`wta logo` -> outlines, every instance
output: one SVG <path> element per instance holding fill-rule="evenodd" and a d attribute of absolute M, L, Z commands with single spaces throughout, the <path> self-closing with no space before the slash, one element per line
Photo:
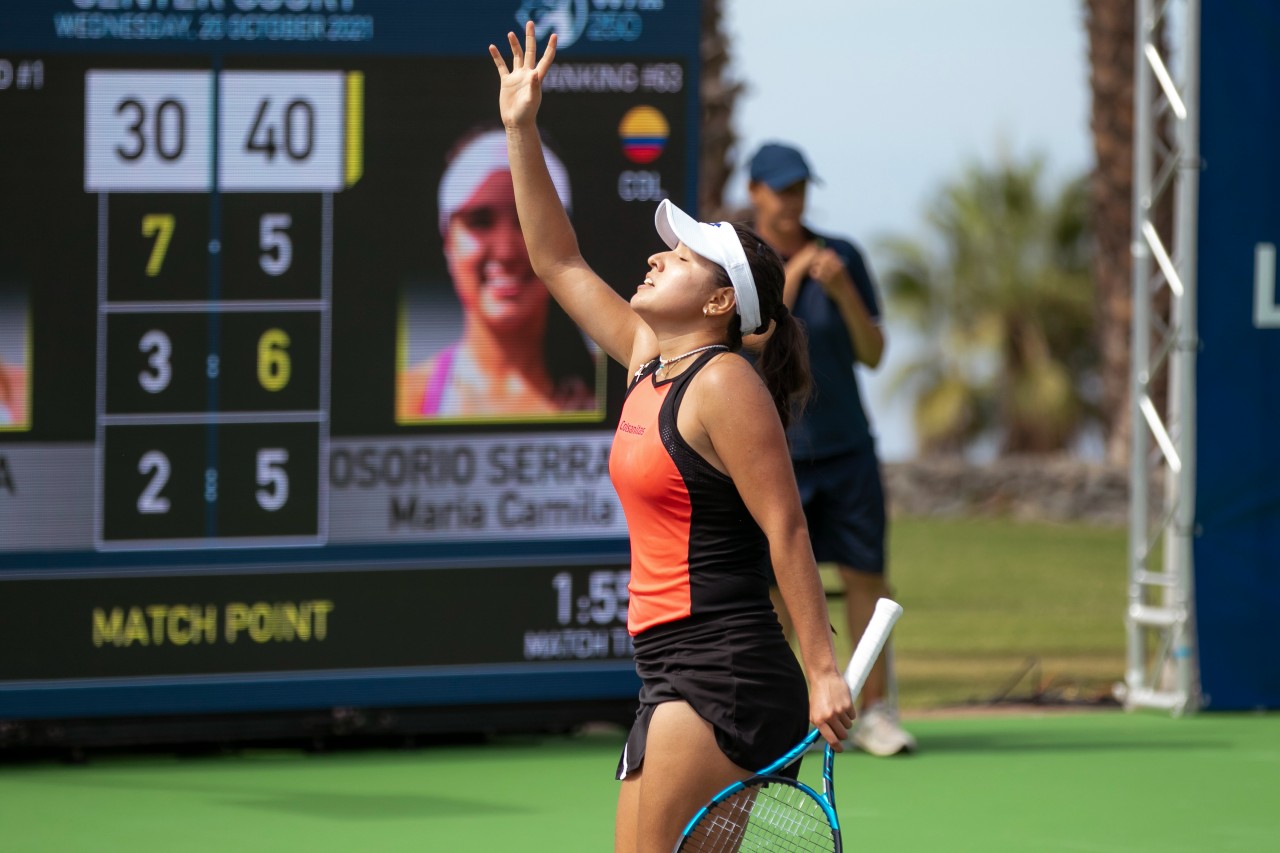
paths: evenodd
<path fill-rule="evenodd" d="M 658 110 L 649 106 L 638 106 L 628 111 L 620 121 L 619 131 L 623 152 L 627 159 L 636 164 L 650 164 L 663 153 L 669 134 L 669 125 L 664 115 Z"/>
<path fill-rule="evenodd" d="M 589 14 L 588 0 L 524 0 L 514 17 L 517 23 L 522 29 L 526 21 L 534 21 L 536 37 L 543 44 L 552 32 L 558 35 L 558 47 L 562 49 L 570 47 L 581 37 L 586 26 Z"/>

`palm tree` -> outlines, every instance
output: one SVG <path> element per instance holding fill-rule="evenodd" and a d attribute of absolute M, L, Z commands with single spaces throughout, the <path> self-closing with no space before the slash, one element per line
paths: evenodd
<path fill-rule="evenodd" d="M 1005 160 L 993 166 L 971 165 L 960 179 L 942 188 L 926 217 L 930 239 L 926 243 L 901 237 L 882 244 L 887 258 L 886 292 L 890 309 L 917 328 L 927 342 L 925 353 L 896 374 L 898 388 L 916 394 L 915 422 L 922 453 L 959 452 L 981 437 L 998 436 L 1003 454 L 1065 450 L 1096 412 L 1084 390 L 1095 367 L 1093 289 L 1089 271 L 1092 249 L 1088 225 L 1085 181 L 1070 181 L 1052 198 L 1044 198 L 1042 160 L 1035 158 L 1022 163 Z"/>

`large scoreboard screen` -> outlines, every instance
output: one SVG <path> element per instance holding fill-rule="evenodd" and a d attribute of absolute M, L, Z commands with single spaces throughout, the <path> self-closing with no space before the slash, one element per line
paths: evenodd
<path fill-rule="evenodd" d="M 0 37 L 0 720 L 385 705 L 419 706 L 626 698 L 636 691 L 625 619 L 628 552 L 625 523 L 607 476 L 608 451 L 627 378 L 566 319 L 531 272 L 515 216 L 497 107 L 497 75 L 486 49 L 530 17 L 561 40 L 541 112 L 548 163 L 588 260 L 617 288 L 630 293 L 658 244 L 651 215 L 663 196 L 691 205 L 695 186 L 699 4 L 658 0 L 23 0 L 6 6 Z"/>

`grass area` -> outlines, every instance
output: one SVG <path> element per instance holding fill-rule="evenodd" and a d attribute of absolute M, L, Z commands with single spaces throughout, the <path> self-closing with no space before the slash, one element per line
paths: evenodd
<path fill-rule="evenodd" d="M 296 750 L 252 750 L 205 756 L 102 754 L 79 766 L 45 762 L 0 766 L 0 848 L 7 853 L 94 851 L 212 853 L 394 851 L 597 853 L 611 849 L 617 785 L 611 775 L 624 738 L 621 730 L 572 736 L 502 737 L 475 744 L 396 750 L 376 749 L 309 754 Z M 1188 853 L 1275 850 L 1280 836 L 1280 811 L 1274 807 L 1275 780 L 1280 777 L 1280 716 L 1207 714 L 1181 719 L 1146 713 L 1095 712 L 921 718 L 912 724 L 922 750 L 910 758 L 881 760 L 856 752 L 837 756 L 834 778 L 846 850 L 1108 853 Z M 801 778 L 816 786 L 821 763 L 808 758 Z"/>
<path fill-rule="evenodd" d="M 908 711 L 990 699 L 1035 664 L 1011 692 L 1025 697 L 1039 692 L 1072 699 L 1103 695 L 1123 676 L 1125 648 L 1126 531 L 1114 528 L 988 520 L 899 519 L 891 522 L 889 552 L 891 582 L 906 611 L 893 636 L 901 706 Z M 842 602 L 832 599 L 832 624 L 843 626 Z M 849 655 L 848 631 L 839 632 L 839 652 Z"/>

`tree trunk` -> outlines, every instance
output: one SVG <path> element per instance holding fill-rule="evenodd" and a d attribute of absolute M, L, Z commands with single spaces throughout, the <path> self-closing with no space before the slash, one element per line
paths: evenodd
<path fill-rule="evenodd" d="M 1085 0 L 1090 62 L 1090 84 L 1092 95 L 1091 125 L 1096 163 L 1090 181 L 1093 227 L 1096 243 L 1094 271 L 1098 315 L 1097 330 L 1102 387 L 1101 406 L 1106 428 L 1106 449 L 1108 461 L 1123 465 L 1129 458 L 1131 427 L 1129 358 L 1132 316 L 1132 261 L 1130 252 L 1133 173 L 1135 0 Z"/>
<path fill-rule="evenodd" d="M 1102 386 L 1101 410 L 1106 424 L 1106 454 L 1109 462 L 1126 465 L 1130 456 L 1131 422 L 1130 354 L 1133 302 L 1131 239 L 1135 113 L 1134 97 L 1136 0 L 1085 0 L 1092 99 L 1091 120 L 1096 164 L 1089 184 L 1096 246 L 1094 268 L 1098 316 L 1097 334 Z M 1172 251 L 1173 192 L 1168 191 L 1157 201 L 1153 219 L 1166 247 Z M 1167 371 L 1162 368 L 1150 384 L 1154 404 L 1163 413 L 1167 396 Z M 1166 287 L 1158 294 L 1153 306 L 1153 315 L 1168 318 L 1169 295 Z M 1163 140 L 1171 139 L 1167 120 L 1160 119 L 1158 133 Z M 1158 174 L 1164 156 L 1157 155 L 1155 169 Z"/>
<path fill-rule="evenodd" d="M 734 167 L 732 156 L 737 140 L 732 124 L 734 105 L 743 85 L 728 76 L 727 65 L 730 59 L 729 42 L 722 29 L 722 0 L 702 0 L 702 11 L 700 51 L 701 63 L 700 92 L 701 108 L 699 181 L 697 217 L 704 220 L 722 219 L 725 187 Z"/>

